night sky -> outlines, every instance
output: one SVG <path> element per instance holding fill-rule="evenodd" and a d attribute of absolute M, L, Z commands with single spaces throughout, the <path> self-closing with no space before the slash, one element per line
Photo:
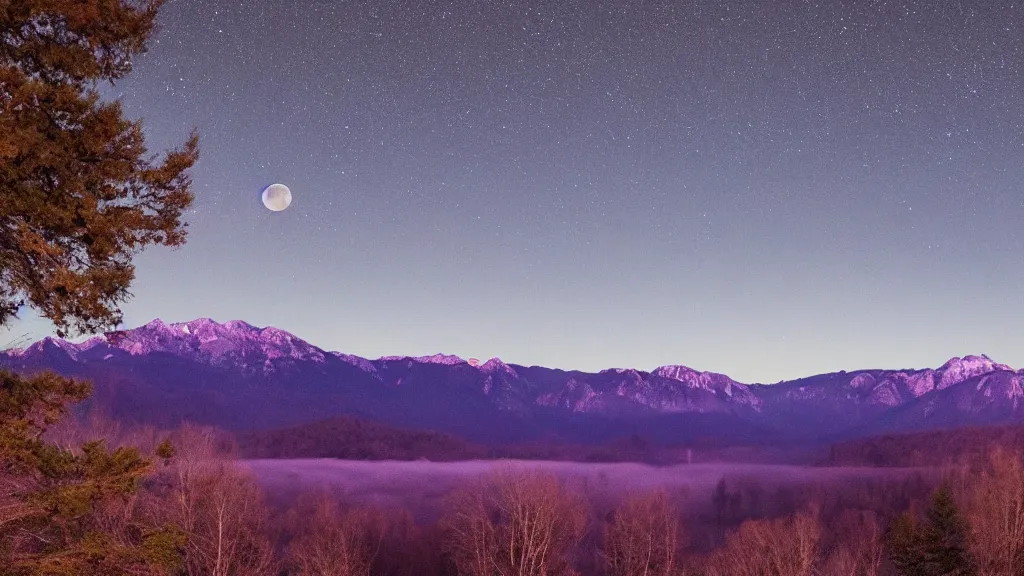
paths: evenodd
<path fill-rule="evenodd" d="M 323 348 L 365 356 L 445 353 L 585 370 L 682 364 L 760 383 L 840 369 L 938 366 L 951 356 L 984 352 L 1001 362 L 1024 368 L 1024 3 L 993 1 L 571 1 L 543 2 L 425 1 L 168 0 L 160 16 L 161 29 L 132 75 L 105 93 L 122 98 L 131 117 L 143 117 L 154 152 L 183 142 L 193 125 L 200 131 L 202 158 L 193 171 L 197 200 L 190 214 L 190 242 L 180 250 L 152 249 L 139 257 L 133 300 L 125 307 L 127 328 L 152 320 L 235 319 L 286 329 Z M 295 198 L 289 210 L 273 214 L 259 202 L 261 189 L 275 181 L 289 185 Z M 49 326 L 27 315 L 8 335 L 45 336 Z"/>

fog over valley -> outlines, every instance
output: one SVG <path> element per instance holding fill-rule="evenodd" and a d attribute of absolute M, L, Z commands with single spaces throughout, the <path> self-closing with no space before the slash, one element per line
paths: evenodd
<path fill-rule="evenodd" d="M 630 495 L 661 489 L 678 497 L 688 510 L 693 511 L 709 507 L 715 485 L 724 478 L 730 484 L 757 485 L 767 493 L 786 487 L 802 487 L 876 481 L 889 481 L 919 474 L 929 477 L 935 473 L 933 468 L 821 467 L 731 463 L 687 464 L 668 466 L 652 466 L 636 463 L 584 463 L 545 461 L 504 460 L 453 462 L 405 461 L 351 461 L 332 459 L 255 459 L 242 461 L 272 498 L 288 498 L 307 490 L 328 489 L 354 504 L 404 508 L 412 511 L 419 521 L 435 522 L 443 510 L 444 498 L 456 487 L 496 474 L 540 471 L 552 473 L 585 496 L 596 509 L 614 506 Z"/>

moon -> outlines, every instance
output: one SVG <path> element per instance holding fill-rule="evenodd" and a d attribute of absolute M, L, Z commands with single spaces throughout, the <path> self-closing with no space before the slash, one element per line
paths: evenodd
<path fill-rule="evenodd" d="M 264 189 L 262 193 L 262 202 L 269 210 L 277 212 L 282 211 L 289 207 L 292 200 L 292 195 L 290 189 L 283 184 L 275 183 Z"/>

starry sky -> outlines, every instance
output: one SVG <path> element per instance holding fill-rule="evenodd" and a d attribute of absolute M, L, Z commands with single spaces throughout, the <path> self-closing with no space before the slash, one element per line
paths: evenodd
<path fill-rule="evenodd" d="M 168 0 L 159 19 L 161 28 L 133 74 L 103 94 L 123 101 L 131 117 L 142 117 L 154 152 L 183 142 L 192 126 L 200 131 L 202 156 L 193 173 L 196 196 L 188 244 L 180 250 L 153 249 L 141 255 L 125 326 L 208 317 L 281 327 L 323 348 L 369 357 L 443 353 L 584 370 L 683 364 L 761 383 L 840 369 L 937 366 L 953 355 L 984 353 L 1003 363 L 1024 366 L 1024 3 L 995 0 L 837 1 L 582 0 L 485 2 L 480 0 Z M 289 210 L 272 214 L 258 200 L 264 186 L 285 182 L 295 195 Z M 47 324 L 27 314 L 5 336 L 38 338 L 50 332 Z"/>

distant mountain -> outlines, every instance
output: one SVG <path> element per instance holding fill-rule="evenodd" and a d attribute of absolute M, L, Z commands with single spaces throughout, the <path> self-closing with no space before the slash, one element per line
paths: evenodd
<path fill-rule="evenodd" d="M 47 369 L 92 380 L 97 388 L 94 400 L 122 419 L 166 425 L 186 420 L 240 430 L 276 428 L 351 415 L 398 427 L 434 430 L 459 436 L 471 442 L 502 443 L 553 440 L 599 444 L 636 434 L 660 444 L 726 445 L 821 442 L 890 432 L 1021 422 L 1024 373 L 983 356 L 955 357 L 936 369 L 876 370 L 831 373 L 772 384 L 743 384 L 721 374 L 698 371 L 685 366 L 662 366 L 652 371 L 613 369 L 593 373 L 511 365 L 494 358 L 483 362 L 451 356 L 362 358 L 323 350 L 277 328 L 260 328 L 238 321 L 223 323 L 204 319 L 168 325 L 158 320 L 132 330 L 111 333 L 77 344 L 48 337 L 26 348 L 0 353 L 0 365 L 23 373 Z"/>

